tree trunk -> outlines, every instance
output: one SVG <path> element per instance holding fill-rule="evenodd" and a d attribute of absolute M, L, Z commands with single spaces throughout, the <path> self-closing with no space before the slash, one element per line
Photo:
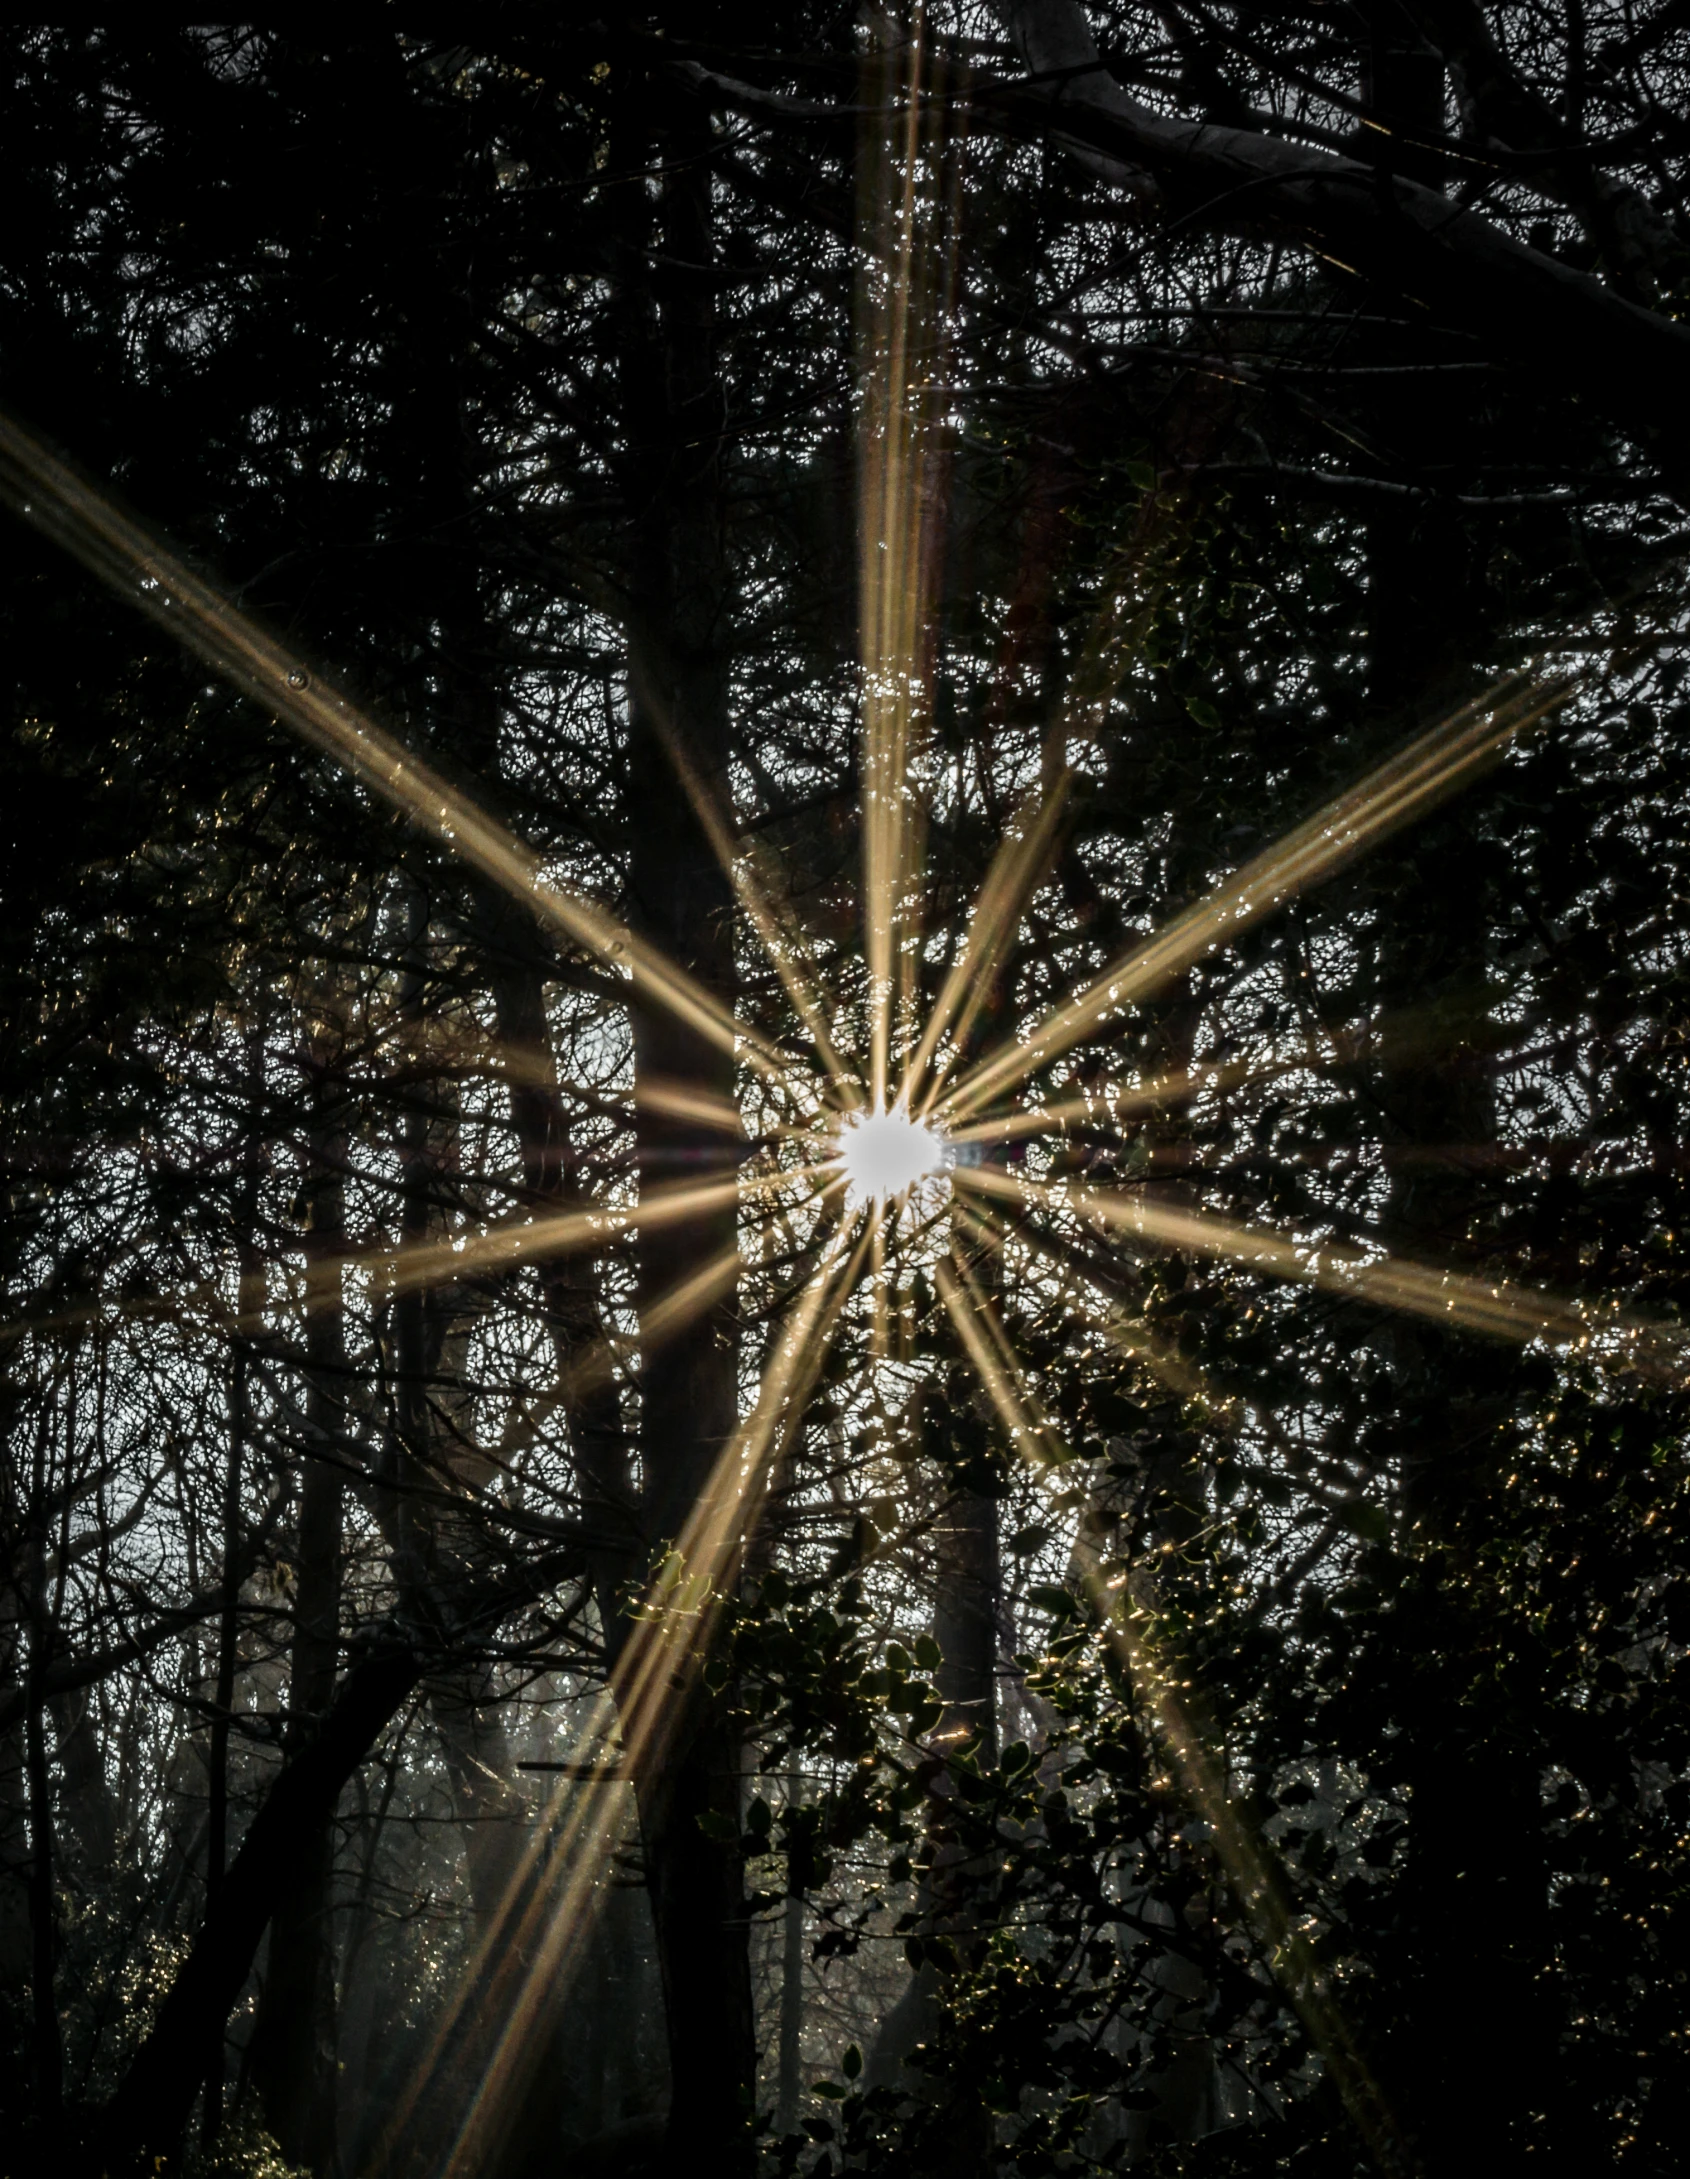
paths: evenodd
<path fill-rule="evenodd" d="M 1534 2105 L 1550 2048 L 1535 1971 L 1548 1891 L 1539 1842 L 1537 1768 L 1469 1703 L 1450 1708 L 1444 1728 L 1411 1735 L 1403 1750 L 1410 1819 L 1402 2025 L 1393 2070 L 1398 2107 L 1412 2113 L 1431 2168 L 1512 2168 L 1514 2118 Z M 1483 1225 L 1484 1147 L 1497 1133 L 1491 1086 L 1465 1021 L 1484 1000 L 1490 965 L 1486 852 L 1470 806 L 1462 803 L 1422 828 L 1386 902 L 1380 997 L 1384 1009 L 1443 1013 L 1440 1043 L 1391 1065 L 1379 1085 L 1390 1138 L 1386 1232 L 1407 1256 L 1458 1263 Z M 1407 1546 L 1418 1558 L 1428 1655 L 1477 1653 L 1484 1643 L 1482 1576 L 1468 1549 L 1507 1444 L 1495 1423 L 1513 1410 L 1514 1358 L 1421 1324 L 1394 1321 L 1380 1335 L 1397 1387 L 1387 1456 L 1398 1473 Z M 1370 707 L 1395 733 L 1465 696 L 1484 634 L 1475 616 L 1486 541 L 1472 520 L 1439 503 L 1382 502 L 1368 518 Z M 1396 9 L 1377 7 L 1363 96 L 1382 120 L 1412 136 L 1443 128 L 1444 70 L 1410 35 Z M 1423 391 L 1381 419 L 1402 456 L 1446 476 L 1477 454 L 1471 421 L 1449 397 Z M 1433 185 L 1437 165 L 1382 134 L 1380 157 Z M 1449 914 L 1450 898 L 1468 902 L 1465 918 Z"/>
<path fill-rule="evenodd" d="M 228 1749 L 239 1656 L 241 1505 L 246 1444 L 250 1428 L 250 1345 L 263 1303 L 263 1277 L 256 1241 L 259 1200 L 259 1161 L 255 1141 L 263 1082 L 264 1009 L 248 1030 L 248 1144 L 239 1197 L 237 1243 L 239 1270 L 237 1331 L 230 1348 L 227 1449 L 221 1509 L 221 1578 L 225 1596 L 219 1616 L 212 1721 L 209 1739 L 206 1832 L 205 1895 L 207 1916 L 214 1912 L 226 1873 L 228 1858 Z M 217 2021 L 209 2044 L 201 2124 L 202 2142 L 208 2147 L 221 2129 L 225 2066 L 225 2022 Z"/>
<path fill-rule="evenodd" d="M 339 1456 L 315 1458 L 315 1448 L 343 1437 L 347 1382 L 339 1267 L 344 1254 L 344 1134 L 331 1108 L 321 1118 L 312 1142 L 307 1237 L 307 1442 L 303 1461 L 288 1722 L 284 1744 L 291 1752 L 303 1746 L 332 1701 L 339 1656 L 342 1496 Z M 334 2156 L 335 2072 L 333 1913 L 333 1808 L 302 1844 L 288 1879 L 277 1892 L 262 1993 L 249 2052 L 250 2068 L 271 2131 L 287 2159 L 323 2173 Z M 333 1093 L 326 1081 L 319 1081 L 319 1107 L 332 1108 Z"/>
<path fill-rule="evenodd" d="M 29 1509 L 29 1643 L 28 1700 L 25 1737 L 30 1863 L 28 1896 L 31 1943 L 31 2067 L 36 2108 L 49 2129 L 57 2125 L 63 2103 L 63 2047 L 54 1989 L 57 1943 L 52 1800 L 47 1754 L 45 1676 L 53 1644 L 52 1618 L 47 1593 L 48 1487 L 52 1402 L 44 1400 L 35 1438 Z M 71 1451 L 67 1442 L 64 1472 L 68 1478 Z"/>
<path fill-rule="evenodd" d="M 154 2171 L 174 2154 L 204 2078 L 204 2054 L 213 2031 L 226 2019 L 247 1981 L 258 1947 L 278 1898 L 292 1893 L 321 1836 L 326 1836 L 343 1787 L 417 1685 L 421 1661 L 407 1642 L 391 1641 L 373 1645 L 342 1681 L 326 1714 L 285 1761 L 245 1836 L 188 1957 L 174 1979 L 151 2029 L 99 2120 L 89 2168 L 108 2179 Z"/>
<path fill-rule="evenodd" d="M 777 2104 L 775 2120 L 777 2134 L 787 2135 L 796 2129 L 801 2093 L 805 1904 L 801 1893 L 791 1892 L 784 1903 L 780 1997 Z M 802 1791 L 802 1775 L 795 1759 L 788 1771 L 788 1806 L 798 1806 Z"/>
<path fill-rule="evenodd" d="M 976 1741 L 981 1762 L 990 1764 L 997 1753 L 997 1656 L 1001 1575 L 998 1501 L 965 1478 L 968 1467 L 983 1459 L 989 1426 L 961 1370 L 953 1375 L 946 1404 L 957 1434 L 950 1450 L 965 1479 L 954 1484 L 934 1528 L 934 1639 L 941 1653 L 933 1686 L 944 1707 L 931 1741 L 928 1815 L 916 1899 L 925 1929 L 960 1952 L 968 1952 L 981 1927 L 980 1888 L 989 1873 L 966 1857 L 955 1836 L 952 1811 L 957 1789 L 944 1753 L 959 1743 Z M 937 2037 L 943 2022 L 945 1971 L 930 1958 L 918 1966 L 875 2040 L 867 2068 L 868 2084 L 921 2092 L 921 2079 L 904 2071 L 912 2052 Z M 939 2177 L 981 2169 L 991 2150 L 992 2116 L 963 2068 L 928 2138 L 933 2171 Z M 991 1289 L 990 1259 L 977 1269 Z"/>
<path fill-rule="evenodd" d="M 728 805 L 729 716 L 724 644 L 727 591 L 721 463 L 724 400 L 716 377 L 709 114 L 679 99 L 666 107 L 655 239 L 643 194 L 624 199 L 634 231 L 624 292 L 623 406 L 630 439 L 629 488 L 633 505 L 629 785 L 631 907 L 641 933 L 731 1004 L 735 986 L 733 894 L 702 825 L 680 789 L 666 744 L 672 737 L 721 804 Z M 661 1971 L 671 2068 L 670 2146 L 689 2160 L 726 2172 L 748 2169 L 755 2082 L 755 2030 L 742 1864 L 736 1847 L 706 1834 L 701 1817 L 739 1817 L 741 1749 L 720 1704 L 696 1674 L 671 1698 L 676 1708 L 660 1764 L 635 1763 L 640 1814 Z M 737 1421 L 737 1338 L 733 1308 L 722 1302 L 662 1340 L 644 1337 L 654 1307 L 680 1280 L 736 1243 L 732 1208 L 638 1237 L 637 1281 L 642 1330 L 641 1414 L 642 1530 L 651 1550 L 677 1536 L 707 1485 Z M 731 1100 L 733 1059 L 657 1005 L 635 980 L 634 1029 L 637 1160 L 642 1194 L 722 1165 L 723 1137 L 654 1108 L 643 1092 L 655 1081 Z"/>

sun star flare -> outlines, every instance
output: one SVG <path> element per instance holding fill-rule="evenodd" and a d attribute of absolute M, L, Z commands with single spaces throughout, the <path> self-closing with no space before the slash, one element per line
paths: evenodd
<path fill-rule="evenodd" d="M 923 1183 L 942 1179 L 954 1164 L 954 1154 L 942 1130 L 912 1118 L 903 1106 L 848 1115 L 839 1133 L 839 1156 L 848 1186 L 848 1202 L 852 1208 L 898 1200 Z"/>

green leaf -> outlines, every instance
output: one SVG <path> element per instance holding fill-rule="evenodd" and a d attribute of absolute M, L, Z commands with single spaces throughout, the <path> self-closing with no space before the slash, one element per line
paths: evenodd
<path fill-rule="evenodd" d="M 738 1825 L 729 1817 L 717 1811 L 704 1811 L 695 1818 L 699 1828 L 704 1835 L 720 1843 L 737 1843 L 739 1835 Z"/>
<path fill-rule="evenodd" d="M 861 2075 L 863 2068 L 863 2059 L 859 2047 L 854 2044 L 844 2052 L 841 2062 L 842 2071 L 847 2080 L 855 2080 Z"/>

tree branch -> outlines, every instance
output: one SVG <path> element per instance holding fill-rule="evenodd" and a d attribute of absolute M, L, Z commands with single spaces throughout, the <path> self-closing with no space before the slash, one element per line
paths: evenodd
<path fill-rule="evenodd" d="M 1566 389 L 1590 399 L 1660 464 L 1669 489 L 1690 506 L 1690 329 L 1625 298 L 1596 279 L 1516 242 L 1493 223 L 1423 186 L 1354 161 L 1244 130 L 1159 115 L 1132 98 L 1104 69 L 1079 0 L 1003 0 L 1002 17 L 1033 80 L 976 86 L 975 107 L 1014 128 L 1056 136 L 1104 171 L 1156 217 L 1185 226 L 1282 235 L 1331 262 L 1438 313 Z"/>

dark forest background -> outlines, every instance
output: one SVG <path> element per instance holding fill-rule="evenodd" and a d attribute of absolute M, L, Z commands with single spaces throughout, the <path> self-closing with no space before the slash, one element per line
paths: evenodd
<path fill-rule="evenodd" d="M 1065 1228 L 1060 1263 L 1001 1232 L 981 1262 L 1063 1462 L 1035 1478 L 982 1401 L 924 1273 L 899 1288 L 892 1364 L 845 1318 L 660 1762 L 630 1770 L 582 1725 L 818 1245 L 800 1220 L 742 1228 L 742 1267 L 659 1345 L 655 1299 L 734 1238 L 734 1214 L 453 1277 L 439 1245 L 753 1159 L 772 1121 L 756 1083 L 395 816 L 12 513 L 3 523 L 0 1393 L 0 2171 L 312 2172 L 319 2179 L 503 2179 L 671 2168 L 822 2173 L 1677 2171 L 1690 2125 L 1685 1378 L 1603 1349 L 1484 1335 L 1230 1261 Z M 1126 6 L 1011 0 L 910 21 L 826 5 L 479 11 L 453 41 L 371 26 L 6 30 L 0 48 L 0 399 L 587 891 L 779 1039 L 792 1017 L 669 761 L 676 732 L 834 988 L 861 957 L 859 447 L 877 376 L 874 256 L 914 96 L 943 339 L 920 515 L 938 571 L 922 631 L 929 991 L 1021 797 L 1068 721 L 1069 815 L 971 1034 L 991 1050 L 1423 727 L 1516 668 L 1577 674 L 1572 698 L 1455 800 L 1203 959 L 1034 1082 L 1035 1095 L 1156 1081 L 1157 1093 L 1000 1162 L 1267 1226 L 1672 1322 L 1682 1309 L 1690 817 L 1682 558 L 1690 493 L 1690 12 L 1677 0 Z M 1230 1814 L 1194 1802 L 1156 1675 L 1224 1778 Z M 621 1828 L 596 1862 L 561 1814 L 585 1793 Z"/>

